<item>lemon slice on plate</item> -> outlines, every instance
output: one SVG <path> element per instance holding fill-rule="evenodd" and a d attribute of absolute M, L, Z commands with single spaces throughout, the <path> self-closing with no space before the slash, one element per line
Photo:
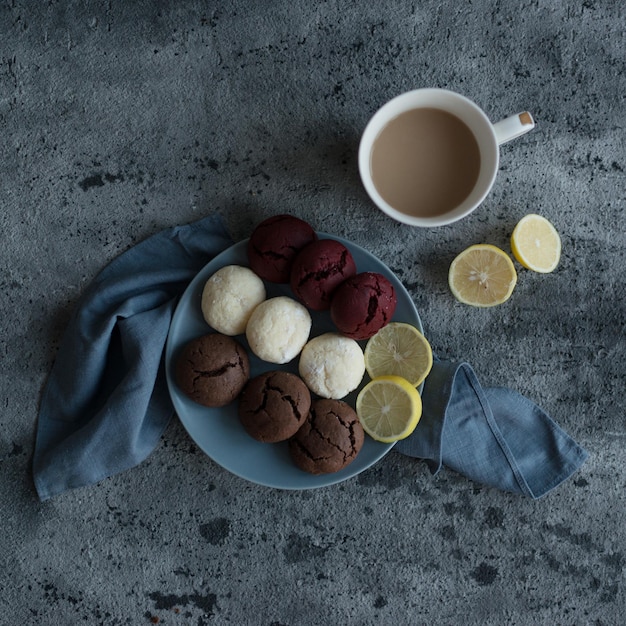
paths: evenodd
<path fill-rule="evenodd" d="M 471 246 L 459 254 L 450 265 L 448 278 L 451 291 L 457 300 L 463 303 L 478 307 L 488 307 L 501 304 L 510 298 L 517 281 L 517 275 L 512 261 L 508 255 L 499 248 L 490 244 L 477 244 Z"/>
<path fill-rule="evenodd" d="M 514 256 L 521 265 L 528 269 L 541 273 L 548 273 L 553 271 L 559 263 L 561 251 L 561 240 L 559 234 L 553 225 L 545 218 L 536 214 L 528 214 L 520 220 L 513 231 L 511 238 L 511 248 Z"/>
<path fill-rule="evenodd" d="M 400 322 L 391 322 L 382 328 L 368 340 L 364 352 L 366 371 L 372 379 L 385 375 L 394 375 L 402 377 L 416 387 L 422 383 L 432 368 L 433 359 L 431 346 L 422 333 L 413 325 Z"/>
<path fill-rule="evenodd" d="M 381 376 L 370 381 L 358 394 L 356 402 L 356 411 L 363 428 L 368 435 L 377 441 L 391 443 L 408 437 L 415 429 L 421 416 L 422 410 L 421 398 L 416 388 L 404 378 L 397 376 Z"/>

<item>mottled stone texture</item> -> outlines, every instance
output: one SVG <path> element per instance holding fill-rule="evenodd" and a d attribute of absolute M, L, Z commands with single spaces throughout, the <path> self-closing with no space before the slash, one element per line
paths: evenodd
<path fill-rule="evenodd" d="M 0 623 L 14 625 L 219 624 L 293 626 L 328 624 L 609 625 L 623 623 L 626 607 L 625 475 L 625 175 L 626 12 L 616 0 L 331 1 L 285 0 L 78 2 L 5 0 L 0 6 L 0 210 L 2 300 L 0 406 Z M 275 213 L 293 213 L 325 231 L 351 239 L 377 255 L 395 271 L 413 295 L 434 350 L 444 358 L 467 358 L 486 385 L 509 385 L 539 403 L 592 454 L 579 473 L 542 500 L 536 502 L 477 486 L 448 470 L 433 479 L 424 464 L 393 453 L 354 480 L 312 492 L 279 492 L 244 482 L 205 458 L 175 420 L 148 461 L 124 474 L 39 504 L 33 489 L 30 466 L 39 396 L 70 313 L 85 285 L 116 254 L 162 228 L 196 219 L 216 210 L 224 216 L 234 239 L 248 237 L 253 225 Z M 536 131 L 503 147 L 499 177 L 485 205 L 459 225 L 418 231 L 390 221 L 371 206 L 358 180 L 356 158 L 359 135 L 372 112 L 393 95 L 418 86 L 447 86 L 476 100 L 494 121 L 527 108 L 537 119 Z M 530 211 L 552 219 L 563 238 L 563 259 L 555 274 L 541 276 L 520 269 L 518 287 L 506 306 L 476 311 L 455 303 L 446 286 L 448 264 L 468 244 L 487 241 L 509 250 L 508 238 L 517 220 Z"/>

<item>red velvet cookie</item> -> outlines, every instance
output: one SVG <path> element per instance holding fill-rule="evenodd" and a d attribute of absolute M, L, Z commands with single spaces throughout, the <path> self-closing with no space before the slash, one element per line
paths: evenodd
<path fill-rule="evenodd" d="M 248 242 L 247 250 L 250 267 L 258 276 L 270 282 L 279 283 L 289 283 L 292 262 L 296 255 L 303 247 L 317 239 L 317 235 L 314 230 L 307 222 L 290 215 L 276 215 L 265 220 L 258 225 L 253 232 Z"/>
<path fill-rule="evenodd" d="M 351 253 L 341 242 L 331 239 L 322 239 L 309 244 L 300 251 L 294 260 L 291 273 L 290 285 L 295 296 L 307 307 L 314 310 L 325 310 L 329 308 L 334 290 L 346 279 L 356 274 L 356 265 Z"/>
<path fill-rule="evenodd" d="M 397 298 L 393 286 L 387 278 L 381 274 L 373 272 L 364 272 L 347 279 L 335 291 L 332 298 L 330 310 L 331 318 L 338 330 L 343 334 L 353 339 L 360 340 L 368 339 L 389 322 L 394 314 L 397 302 Z"/>

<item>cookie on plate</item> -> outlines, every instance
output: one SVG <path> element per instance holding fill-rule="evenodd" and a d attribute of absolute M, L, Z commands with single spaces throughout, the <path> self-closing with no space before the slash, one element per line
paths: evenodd
<path fill-rule="evenodd" d="M 297 432 L 308 415 L 311 404 L 311 395 L 306 385 L 297 375 L 284 371 L 276 370 L 261 374 L 253 378 L 246 384 L 239 400 L 238 412 L 240 420 L 247 433 L 257 441 L 273 443 L 287 440 Z"/>
<path fill-rule="evenodd" d="M 313 402 L 307 419 L 298 431 L 289 441 L 289 449 L 292 460 L 302 470 L 312 474 L 323 474 L 337 472 L 351 463 L 356 457 L 364 443 L 364 432 L 356 413 L 345 401 L 326 399 L 318 399 Z"/>
<path fill-rule="evenodd" d="M 338 241 L 331 239 L 323 239 L 310 243 L 302 249 L 294 259 L 291 272 L 290 283 L 293 292 L 299 300 L 309 308 L 317 311 L 329 309 L 333 292 L 346 279 L 356 274 L 356 265 L 352 255 L 345 245 Z"/>
<path fill-rule="evenodd" d="M 390 281 L 380 273 L 372 272 L 362 272 L 346 280 L 337 288 L 332 297 L 330 310 L 331 318 L 338 330 L 345 335 L 356 340 L 364 340 L 370 338 L 390 321 L 395 311 L 397 300 L 394 288 Z"/>
<path fill-rule="evenodd" d="M 244 347 L 231 337 L 216 332 L 193 339 L 185 345 L 176 362 L 175 373 L 175 380 L 180 389 L 191 399 L 197 403 L 209 407 L 222 407 L 234 401 L 241 392 L 250 375 L 249 359 Z"/>
<path fill-rule="evenodd" d="M 250 316 L 257 305 L 264 301 L 266 297 L 266 291 L 263 281 L 248 267 L 236 265 L 228 265 L 216 271 L 206 282 L 202 292 L 201 307 L 204 319 L 216 331 L 225 335 L 232 336 L 244 333 Z"/>
<path fill-rule="evenodd" d="M 248 242 L 247 249 L 250 266 L 261 278 L 274 283 L 288 283 L 290 278 L 291 266 L 296 255 L 302 248 L 313 241 L 317 240 L 317 235 L 311 225 L 300 219 L 287 214 L 282 214 L 270 217 L 260 223 L 254 230 Z"/>
<path fill-rule="evenodd" d="M 257 306 L 250 317 L 246 329 L 246 335 L 251 351 L 261 359 L 269 363 L 280 364 L 288 363 L 298 355 L 309 338 L 312 322 L 311 315 L 303 305 L 288 296 L 278 296 L 266 300 Z"/>
<path fill-rule="evenodd" d="M 337 333 L 329 332 L 318 336 L 307 342 L 301 353 L 298 366 L 300 375 L 311 391 L 324 398 L 341 399 L 357 388 L 361 382 L 365 373 L 365 363 L 363 350 L 355 340 Z"/>

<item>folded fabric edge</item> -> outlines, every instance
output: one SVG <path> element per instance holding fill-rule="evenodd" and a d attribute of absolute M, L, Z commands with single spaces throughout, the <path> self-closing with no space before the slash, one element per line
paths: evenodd
<path fill-rule="evenodd" d="M 571 446 L 567 452 L 562 456 L 567 459 L 567 464 L 563 467 L 562 471 L 555 476 L 553 480 L 545 485 L 541 492 L 537 493 L 532 492 L 532 498 L 537 500 L 542 498 L 568 479 L 579 470 L 589 457 L 588 451 L 573 441 Z"/>
<path fill-rule="evenodd" d="M 574 439 L 542 408 L 529 399 L 518 392 L 502 387 L 493 387 L 489 388 L 480 388 L 485 400 L 490 409 L 489 414 L 489 420 L 492 431 L 496 429 L 501 437 L 500 430 L 491 407 L 500 393 L 515 394 L 519 399 L 528 404 L 533 405 L 540 415 L 543 424 L 548 426 L 550 430 L 560 440 L 559 455 L 561 467 L 549 482 L 542 484 L 540 489 L 533 489 L 520 470 L 515 459 L 513 452 L 509 449 L 510 461 L 516 468 L 516 474 L 523 480 L 529 495 L 532 499 L 540 499 L 574 474 L 587 460 L 589 453 Z M 508 446 L 503 436 L 501 445 Z"/>
<path fill-rule="evenodd" d="M 79 479 L 70 479 L 64 485 L 60 485 L 50 488 L 47 481 L 43 480 L 42 475 L 37 469 L 34 463 L 32 464 L 31 473 L 35 488 L 40 501 L 44 502 L 56 496 L 71 490 L 92 486 L 106 479 L 125 472 L 136 467 L 150 457 L 156 448 L 156 446 L 149 449 L 146 453 L 141 455 L 141 458 L 136 458 L 123 464 L 113 473 L 106 469 L 98 473 L 87 481 Z M 157 446 L 171 422 L 175 414 L 173 407 L 170 414 L 165 421 L 156 438 Z"/>
<path fill-rule="evenodd" d="M 486 421 L 508 464 L 522 494 L 534 498 L 534 494 L 522 472 L 518 464 L 514 454 L 502 433 L 494 417 L 491 405 L 472 367 L 467 363 L 462 363 L 457 371 L 462 370 L 472 388 L 481 407 Z"/>

